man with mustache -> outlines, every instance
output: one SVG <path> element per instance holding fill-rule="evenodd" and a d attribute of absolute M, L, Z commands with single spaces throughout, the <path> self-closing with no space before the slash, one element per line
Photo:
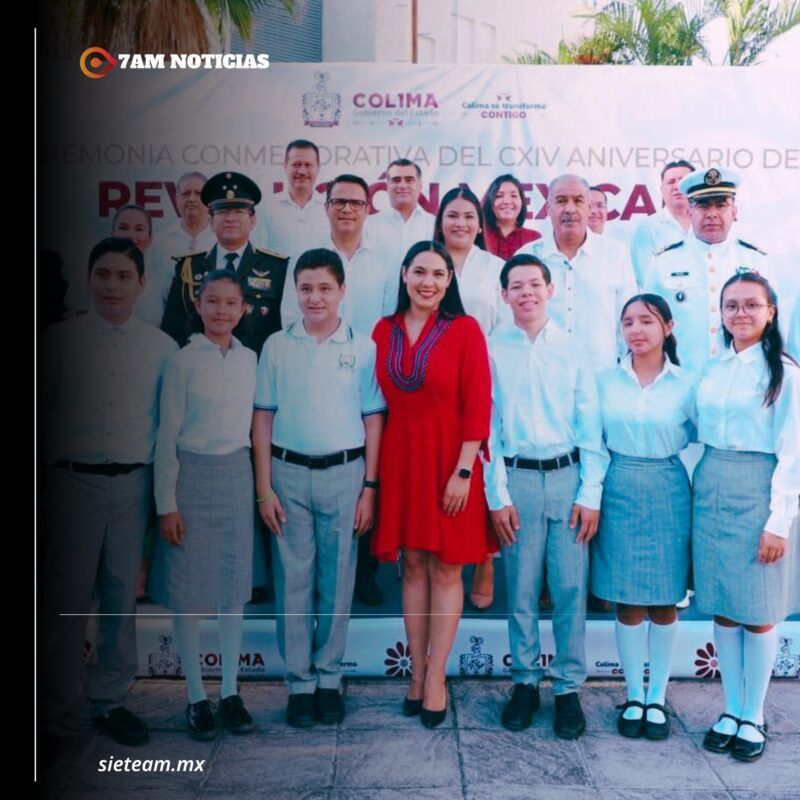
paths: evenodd
<path fill-rule="evenodd" d="M 618 333 L 618 322 L 623 304 L 638 291 L 628 254 L 616 243 L 594 233 L 588 227 L 590 204 L 590 187 L 584 179 L 574 174 L 563 174 L 549 184 L 547 207 L 551 228 L 542 238 L 521 248 L 516 254 L 532 254 L 542 260 L 551 272 L 555 292 L 550 304 L 550 316 L 571 340 L 576 351 L 584 353 L 594 370 L 615 366 L 623 345 Z"/>
<path fill-rule="evenodd" d="M 670 305 L 675 322 L 675 334 L 678 341 L 681 366 L 698 374 L 709 358 L 717 355 L 721 345 L 720 291 L 726 280 L 738 270 L 754 270 L 769 279 L 766 253 L 755 245 L 729 235 L 737 217 L 736 194 L 740 180 L 737 174 L 727 169 L 711 168 L 702 172 L 693 172 L 684 177 L 678 186 L 688 199 L 693 236 L 668 246 L 654 259 L 652 268 L 645 277 L 644 290 L 661 295 Z"/>

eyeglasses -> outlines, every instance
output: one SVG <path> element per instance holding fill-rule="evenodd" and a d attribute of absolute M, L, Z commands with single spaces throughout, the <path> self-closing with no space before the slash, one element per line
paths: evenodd
<path fill-rule="evenodd" d="M 367 201 L 363 200 L 339 198 L 328 200 L 328 204 L 332 206 L 337 210 L 343 210 L 349 205 L 353 210 L 358 211 L 364 209 L 367 205 Z"/>
<path fill-rule="evenodd" d="M 741 304 L 731 301 L 722 304 L 722 315 L 730 317 L 735 316 L 740 309 L 747 315 L 752 316 L 758 313 L 760 309 L 769 307 L 770 304 L 760 303 L 753 301 L 747 301 Z"/>

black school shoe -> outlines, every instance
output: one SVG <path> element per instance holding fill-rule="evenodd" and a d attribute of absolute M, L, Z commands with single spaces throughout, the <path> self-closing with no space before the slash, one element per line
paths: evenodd
<path fill-rule="evenodd" d="M 730 751 L 737 734 L 726 734 L 715 731 L 712 727 L 706 732 L 703 743 L 704 749 L 716 753 L 724 753 Z M 724 718 L 730 719 L 736 723 L 737 729 L 740 723 L 739 719 L 727 713 L 722 713 L 716 722 L 718 722 Z"/>
<path fill-rule="evenodd" d="M 242 735 L 250 733 L 255 729 L 255 724 L 251 716 L 244 706 L 243 702 L 239 694 L 235 694 L 222 699 L 219 706 L 218 713 L 222 725 L 235 735 Z"/>
<path fill-rule="evenodd" d="M 96 727 L 107 734 L 118 743 L 130 746 L 139 746 L 148 743 L 149 737 L 148 729 L 141 719 L 124 707 L 121 706 L 113 709 L 107 714 L 93 717 L 93 722 Z"/>
<path fill-rule="evenodd" d="M 336 724 L 341 723 L 345 715 L 345 711 L 343 699 L 339 690 L 333 689 L 317 688 L 314 694 L 314 701 L 315 717 L 317 721 L 323 724 Z"/>
<path fill-rule="evenodd" d="M 531 725 L 534 712 L 540 708 L 539 688 L 531 684 L 515 683 L 513 687 L 511 697 L 503 709 L 501 716 L 501 724 L 509 730 L 516 732 L 523 731 Z"/>
<path fill-rule="evenodd" d="M 617 720 L 617 725 L 618 731 L 623 737 L 630 738 L 638 738 L 642 735 L 645 715 L 645 705 L 639 701 L 631 700 L 626 700 L 626 702 L 617 706 L 621 710 Z M 625 711 L 631 707 L 637 707 L 642 709 L 642 716 L 637 719 L 632 719 L 624 717 Z"/>
<path fill-rule="evenodd" d="M 217 734 L 217 722 L 213 704 L 207 699 L 186 706 L 186 717 L 189 730 L 189 735 L 193 740 L 204 741 L 214 739 Z"/>
<path fill-rule="evenodd" d="M 300 694 L 291 694 L 288 701 L 286 717 L 288 725 L 297 728 L 308 728 L 314 726 L 316 722 L 315 711 L 314 695 L 309 693 L 304 693 Z"/>
<path fill-rule="evenodd" d="M 585 730 L 586 723 L 577 691 L 555 696 L 555 710 L 554 731 L 559 738 L 571 740 L 580 737 Z"/>
<path fill-rule="evenodd" d="M 645 711 L 643 725 L 643 732 L 645 737 L 650 740 L 663 740 L 667 738 L 669 734 L 670 726 L 669 718 L 671 713 L 663 705 L 655 703 L 650 703 L 645 706 Z M 652 708 L 661 711 L 665 717 L 664 722 L 658 723 L 647 720 L 647 711 Z"/>
<path fill-rule="evenodd" d="M 731 748 L 731 754 L 735 759 L 746 762 L 752 762 L 758 760 L 763 754 L 765 749 L 767 736 L 767 723 L 760 725 L 750 721 L 740 721 L 740 728 L 746 725 L 754 728 L 760 732 L 765 738 L 759 742 L 754 742 L 738 737 L 738 731 Z"/>

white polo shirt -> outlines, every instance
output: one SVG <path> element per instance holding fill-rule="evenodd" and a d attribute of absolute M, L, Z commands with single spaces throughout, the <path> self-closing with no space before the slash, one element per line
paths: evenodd
<path fill-rule="evenodd" d="M 325 213 L 324 196 L 315 191 L 309 201 L 302 207 L 295 203 L 287 193 L 266 199 L 264 211 L 257 218 L 256 230 L 251 238 L 260 246 L 296 259 L 301 253 L 313 246 L 313 242 L 324 241 L 329 235 L 329 222 Z"/>
<path fill-rule="evenodd" d="M 275 411 L 272 440 L 275 445 L 308 455 L 323 455 L 364 446 L 365 436 L 363 417 L 384 411 L 386 405 L 375 376 L 376 347 L 371 338 L 356 331 L 348 324 L 341 322 L 336 332 L 321 342 L 308 334 L 301 319 L 268 338 L 259 360 L 255 400 L 256 409 Z"/>

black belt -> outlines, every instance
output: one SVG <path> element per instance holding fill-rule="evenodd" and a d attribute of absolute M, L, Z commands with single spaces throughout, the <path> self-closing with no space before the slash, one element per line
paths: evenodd
<path fill-rule="evenodd" d="M 306 455 L 277 446 L 273 444 L 271 452 L 273 456 L 285 462 L 306 467 L 310 469 L 326 469 L 330 467 L 347 463 L 365 455 L 365 447 L 354 448 L 330 454 L 315 456 Z"/>
<path fill-rule="evenodd" d="M 115 463 L 93 464 L 69 461 L 65 460 L 57 460 L 54 466 L 60 468 L 79 473 L 94 474 L 113 477 L 119 475 L 128 474 L 136 470 L 148 466 L 143 463 L 133 463 L 129 464 Z"/>
<path fill-rule="evenodd" d="M 577 447 L 569 453 L 550 459 L 541 460 L 524 458 L 516 456 L 504 458 L 505 464 L 510 467 L 519 469 L 541 471 L 550 471 L 563 468 L 580 462 L 580 454 Z"/>

